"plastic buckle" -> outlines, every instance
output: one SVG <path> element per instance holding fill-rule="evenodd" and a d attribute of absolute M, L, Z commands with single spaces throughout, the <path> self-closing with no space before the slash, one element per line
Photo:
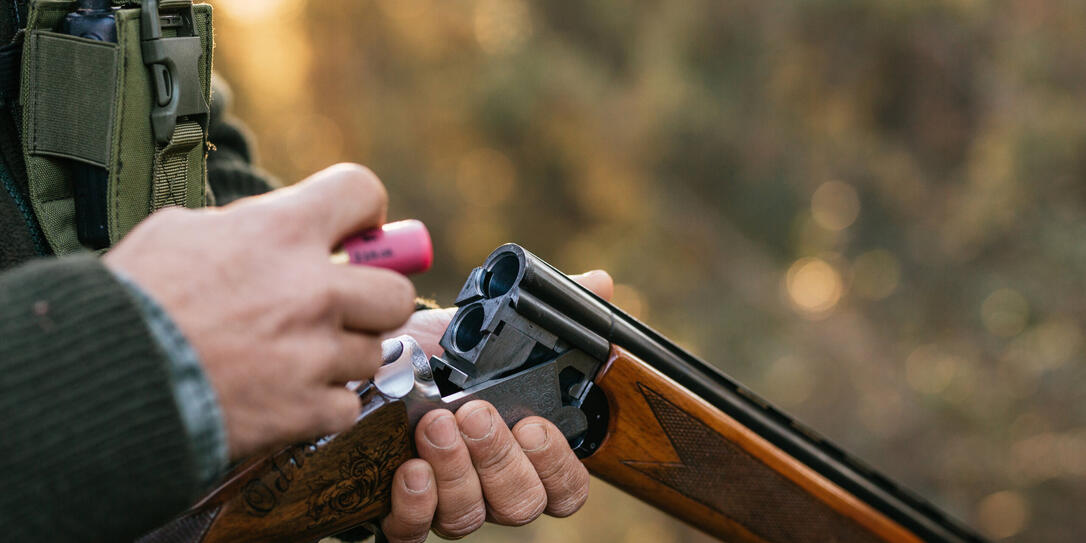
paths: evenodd
<path fill-rule="evenodd" d="M 159 13 L 159 0 L 142 0 L 141 26 L 142 50 L 144 61 L 151 73 L 154 101 L 151 116 L 153 132 L 156 142 L 162 146 L 167 145 L 172 137 L 178 118 L 188 116 L 209 115 L 210 108 L 202 93 L 199 72 L 199 60 L 203 52 L 200 38 L 193 30 L 192 8 L 181 18 L 184 23 L 177 25 L 179 37 L 162 37 L 162 23 Z"/>

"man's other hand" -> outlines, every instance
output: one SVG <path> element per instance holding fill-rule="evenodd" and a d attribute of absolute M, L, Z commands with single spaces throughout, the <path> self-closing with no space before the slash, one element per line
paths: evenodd
<path fill-rule="evenodd" d="M 360 412 L 358 396 L 343 386 L 348 381 L 369 379 L 380 365 L 380 336 L 404 324 L 414 310 L 414 286 L 403 276 L 387 270 L 331 264 L 330 253 L 346 236 L 385 223 L 387 192 L 373 173 L 358 165 L 337 165 L 291 187 L 236 202 L 224 208 L 203 210 L 165 209 L 149 217 L 104 258 L 105 265 L 131 278 L 163 306 L 199 355 L 223 411 L 231 459 L 238 459 L 263 449 L 349 429 Z"/>
<path fill-rule="evenodd" d="M 413 543 L 424 541 L 431 530 L 445 538 L 459 538 L 475 531 L 486 521 L 513 526 L 527 524 L 544 513 L 560 517 L 571 515 L 583 505 L 588 495 L 589 475 L 556 426 L 541 417 L 528 417 L 509 430 L 494 407 L 482 400 L 464 404 L 455 414 L 445 410 L 430 411 L 419 421 L 415 437 L 419 458 L 408 461 L 397 470 L 392 484 L 392 510 L 382 523 L 383 532 L 391 543 Z M 404 328 L 396 332 L 413 335 L 430 355 L 440 352 L 437 342 L 452 316 L 450 309 L 418 312 Z M 606 272 L 596 271 L 572 278 L 608 300 L 613 290 L 612 280 Z"/>

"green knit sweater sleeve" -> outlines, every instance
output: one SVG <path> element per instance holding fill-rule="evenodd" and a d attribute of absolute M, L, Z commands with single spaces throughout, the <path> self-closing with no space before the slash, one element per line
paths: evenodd
<path fill-rule="evenodd" d="M 0 451 L 0 489 L 0 538 L 7 541 L 130 541 L 184 509 L 199 491 L 193 452 L 171 391 L 168 367 L 131 296 L 98 260 L 88 255 L 28 263 L 0 276 Z"/>

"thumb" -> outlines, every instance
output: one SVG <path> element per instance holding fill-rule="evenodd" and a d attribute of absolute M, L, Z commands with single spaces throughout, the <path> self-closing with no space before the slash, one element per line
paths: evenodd
<path fill-rule="evenodd" d="M 579 275 L 570 276 L 570 278 L 602 298 L 608 301 L 612 298 L 614 287 L 613 280 L 607 272 L 602 270 L 595 270 Z"/>

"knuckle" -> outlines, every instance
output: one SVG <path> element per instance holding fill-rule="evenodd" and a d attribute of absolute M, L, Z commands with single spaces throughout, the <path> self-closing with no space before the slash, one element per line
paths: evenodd
<path fill-rule="evenodd" d="M 542 488 L 538 486 L 530 490 L 523 492 L 518 500 L 504 507 L 492 507 L 492 515 L 495 521 L 502 525 L 519 526 L 527 524 L 533 521 L 543 513 L 548 504 L 546 493 Z"/>
<path fill-rule="evenodd" d="M 587 494 L 579 496 L 571 497 L 565 499 L 559 500 L 552 504 L 549 504 L 547 510 L 550 515 L 559 518 L 563 518 L 568 517 L 580 510 L 587 500 Z"/>
<path fill-rule="evenodd" d="M 338 294 L 328 281 L 317 280 L 306 286 L 301 287 L 296 295 L 299 299 L 296 305 L 300 316 L 308 320 L 319 320 L 332 313 L 338 302 Z"/>
<path fill-rule="evenodd" d="M 535 464 L 537 473 L 541 480 L 545 482 L 556 481 L 569 477 L 570 466 L 563 459 L 552 454 L 537 460 Z"/>
<path fill-rule="evenodd" d="M 268 227 L 260 229 L 260 236 L 269 236 L 274 244 L 281 247 L 298 247 L 303 246 L 309 242 L 309 234 L 307 229 L 301 226 L 307 220 L 302 212 L 294 210 L 284 210 L 279 212 L 280 216 L 279 220 L 275 220 Z"/>
<path fill-rule="evenodd" d="M 486 520 L 486 508 L 481 501 L 455 514 L 449 515 L 447 519 L 440 519 L 435 526 L 435 530 L 444 537 L 452 539 L 457 539 L 462 538 L 476 531 L 483 526 Z"/>
<path fill-rule="evenodd" d="M 383 206 L 388 200 L 387 190 L 373 171 L 359 164 L 353 163 L 342 163 L 333 166 L 333 171 L 337 174 L 336 179 L 353 189 L 363 191 L 367 198 L 371 198 Z"/>
<path fill-rule="evenodd" d="M 435 477 L 439 486 L 445 491 L 455 491 L 473 482 L 471 462 L 458 455 L 455 447 L 451 450 L 438 452 L 436 457 L 431 459 L 435 470 Z"/>
<path fill-rule="evenodd" d="M 556 490 L 552 493 L 547 509 L 548 513 L 557 517 L 565 517 L 571 515 L 580 509 L 588 499 L 590 478 L 585 470 L 580 470 L 571 470 L 567 473 L 563 474 L 556 485 Z"/>
<path fill-rule="evenodd" d="M 404 509 L 395 513 L 394 515 L 401 526 L 402 533 L 416 537 L 420 534 L 424 535 L 429 528 L 432 516 L 428 510 L 423 507 L 405 507 Z"/>
<path fill-rule="evenodd" d="M 309 218 L 305 207 L 294 201 L 288 202 L 275 201 L 263 206 L 236 210 L 239 212 L 244 211 L 244 223 L 254 229 L 253 233 L 271 237 L 277 243 L 288 243 L 304 239 Z"/>
<path fill-rule="evenodd" d="M 308 371 L 302 372 L 303 376 L 309 375 L 319 382 L 323 383 L 328 381 L 337 370 L 337 362 L 340 358 L 340 347 L 334 339 L 323 341 L 315 341 L 307 342 L 305 349 L 299 349 L 298 356 L 302 356 L 301 360 L 306 360 L 305 366 L 308 366 Z"/>
<path fill-rule="evenodd" d="M 329 312 L 338 305 L 339 294 L 329 281 L 319 281 L 310 294 L 312 307 L 322 314 Z"/>
<path fill-rule="evenodd" d="M 514 446 L 514 440 L 510 439 L 495 439 L 493 444 L 485 454 L 476 462 L 476 466 L 479 471 L 494 472 L 501 472 L 513 465 L 518 460 L 518 454 L 523 454 L 518 446 Z"/>

